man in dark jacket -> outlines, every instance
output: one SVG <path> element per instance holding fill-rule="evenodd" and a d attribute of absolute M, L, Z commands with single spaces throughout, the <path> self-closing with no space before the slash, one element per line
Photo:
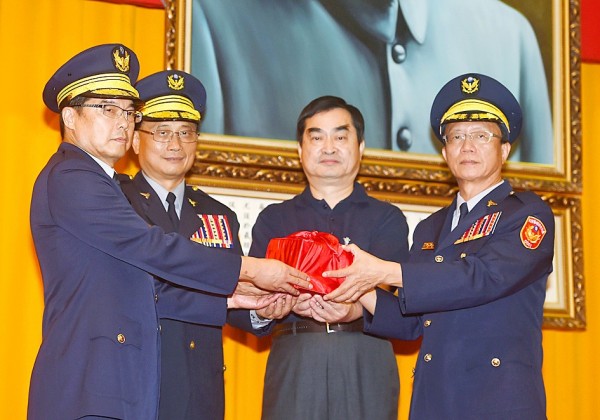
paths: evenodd
<path fill-rule="evenodd" d="M 435 98 L 431 112 L 431 125 L 436 136 L 443 144 L 442 154 L 460 189 L 454 201 L 418 224 L 415 231 L 409 261 L 399 264 L 378 259 L 351 245 L 355 258 L 352 267 L 327 274 L 334 276 L 346 276 L 346 281 L 326 298 L 336 301 L 354 300 L 376 285 L 383 284 L 400 287 L 397 296 L 378 290 L 364 295 L 359 300 L 373 316 L 365 315 L 366 331 L 384 336 L 411 339 L 422 336 L 422 344 L 416 367 L 410 415 L 411 419 L 493 419 L 540 420 L 546 418 L 546 403 L 542 371 L 542 322 L 547 280 L 552 268 L 554 249 L 554 217 L 548 205 L 532 192 L 514 192 L 508 182 L 502 179 L 501 169 L 521 128 L 521 112 L 519 104 L 510 91 L 496 80 L 481 74 L 469 73 L 457 77 L 446 84 Z M 413 330 L 408 329 L 417 316 L 420 328 Z"/>
<path fill-rule="evenodd" d="M 132 146 L 138 157 L 141 170 L 131 179 L 126 175 L 121 181 L 121 188 L 138 214 L 151 225 L 158 225 L 168 232 L 175 232 L 201 245 L 243 255 L 239 239 L 239 225 L 236 213 L 195 186 L 186 185 L 185 176 L 194 163 L 199 128 L 206 102 L 206 94 L 202 83 L 192 75 L 179 71 L 162 71 L 140 80 L 135 86 L 146 105 L 141 109 L 142 120 L 137 127 Z M 161 328 L 161 377 L 159 419 L 224 419 L 224 372 L 222 338 L 222 327 L 227 317 L 227 297 L 181 288 L 167 281 L 156 279 L 156 296 Z M 185 320 L 173 319 L 169 308 L 175 308 L 177 312 L 186 314 Z M 241 320 L 246 319 L 246 324 L 236 325 L 251 330 L 248 318 L 233 318 Z M 166 304 L 166 312 L 161 310 Z"/>
<path fill-rule="evenodd" d="M 132 141 L 135 122 L 139 122 L 139 94 L 132 84 L 137 78 L 140 66 L 134 52 L 121 44 L 105 44 L 85 50 L 68 61 L 48 80 L 42 96 L 49 110 L 60 114 L 62 142 L 36 180 L 31 202 L 31 228 L 43 279 L 45 303 L 41 344 L 32 374 L 27 417 L 31 420 L 55 420 L 89 418 L 156 419 L 159 394 L 159 329 L 153 275 L 182 286 L 226 297 L 232 294 L 241 280 L 247 280 L 262 288 L 298 293 L 291 283 L 308 285 L 303 274 L 277 261 L 251 258 L 207 248 L 175 234 L 167 234 L 159 227 L 150 226 L 136 214 L 123 194 L 115 178 L 114 164 L 126 153 Z M 174 312 L 174 316 L 184 320 L 186 314 Z"/>

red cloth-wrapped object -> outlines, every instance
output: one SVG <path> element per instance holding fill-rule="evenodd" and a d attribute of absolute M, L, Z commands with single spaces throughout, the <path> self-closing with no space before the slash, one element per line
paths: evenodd
<path fill-rule="evenodd" d="M 340 269 L 349 266 L 353 260 L 353 253 L 343 250 L 337 238 L 333 235 L 327 233 L 315 231 L 300 231 L 283 238 L 274 238 L 269 241 L 265 257 L 279 260 L 302 271 L 310 276 L 313 287 L 309 292 L 322 294 L 326 294 L 334 290 L 343 282 L 345 278 L 325 278 L 321 276 L 324 271 Z"/>

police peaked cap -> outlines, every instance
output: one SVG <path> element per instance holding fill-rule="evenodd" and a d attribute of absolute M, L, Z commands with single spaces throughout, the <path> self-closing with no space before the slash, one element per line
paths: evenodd
<path fill-rule="evenodd" d="M 498 81 L 488 76 L 475 73 L 467 73 L 453 79 L 443 86 L 436 96 L 433 103 L 430 116 L 431 126 L 437 138 L 443 142 L 442 136 L 445 124 L 464 121 L 489 121 L 498 123 L 508 141 L 512 143 L 516 140 L 520 132 L 522 124 L 522 113 L 519 103 L 510 91 Z"/>
<path fill-rule="evenodd" d="M 43 93 L 43 100 L 47 107 L 54 112 L 58 112 L 74 98 L 78 96 L 124 99 L 131 99 L 137 104 L 141 103 L 138 92 L 133 85 L 137 79 L 139 72 L 139 62 L 135 53 L 130 49 L 121 44 L 104 44 L 87 49 L 73 57 L 58 69 L 46 84 Z"/>
<path fill-rule="evenodd" d="M 169 120 L 184 120 L 198 123 L 202 117 L 206 103 L 206 92 L 202 83 L 192 75 L 182 71 L 168 70 L 153 74 L 142 79 L 136 84 L 136 88 L 145 104 L 141 110 L 144 120 L 164 121 Z"/>

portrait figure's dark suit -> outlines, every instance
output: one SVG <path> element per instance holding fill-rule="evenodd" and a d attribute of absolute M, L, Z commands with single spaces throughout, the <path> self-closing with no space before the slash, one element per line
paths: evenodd
<path fill-rule="evenodd" d="M 362 110 L 366 122 L 365 137 L 370 147 L 417 153 L 438 154 L 439 145 L 432 135 L 428 121 L 430 106 L 440 87 L 453 77 L 466 72 L 479 72 L 495 77 L 511 90 L 522 106 L 525 124 L 521 135 L 524 140 L 513 146 L 511 160 L 551 164 L 554 158 L 552 148 L 547 146 L 552 136 L 552 116 L 545 72 L 535 32 L 523 14 L 498 0 L 343 0 L 278 0 L 265 7 L 263 0 L 193 0 L 193 40 L 191 44 L 191 71 L 201 78 L 210 98 L 210 108 L 203 123 L 203 132 L 283 139 L 292 139 L 298 111 L 313 98 L 323 95 L 341 96 Z"/>
<path fill-rule="evenodd" d="M 224 419 L 224 370 L 222 340 L 222 328 L 227 318 L 227 306 L 226 297 L 209 293 L 204 293 L 176 286 L 169 282 L 157 279 L 155 284 L 157 304 L 161 328 L 161 381 L 159 419 Z M 206 225 L 202 217 L 222 216 L 229 227 L 229 239 L 213 246 L 238 255 L 243 254 L 239 240 L 239 225 L 236 214 L 226 206 L 199 189 L 188 185 L 185 190 L 179 225 L 176 232 L 188 239 L 196 232 L 210 231 L 211 227 Z M 173 231 L 172 223 L 159 197 L 140 171 L 134 178 L 121 177 L 121 188 L 137 213 L 151 225 L 161 226 L 167 231 Z M 247 330 L 251 328 L 248 317 L 232 317 L 231 323 Z M 186 321 L 171 318 L 178 313 L 187 315 Z M 175 308 L 175 314 L 168 313 Z M 166 312 L 161 310 L 166 304 Z"/>
<path fill-rule="evenodd" d="M 451 224 L 456 201 L 419 223 L 415 231 L 409 262 L 402 265 L 403 287 L 397 297 L 379 290 L 374 317 L 365 314 L 366 331 L 387 336 L 407 339 L 423 337 L 416 367 L 410 419 L 515 419 L 532 420 L 545 418 L 545 394 L 542 376 L 542 335 L 543 307 L 548 276 L 551 272 L 554 247 L 554 219 L 551 210 L 538 196 L 531 192 L 513 193 L 510 184 L 506 181 L 484 197 L 451 232 Z M 484 236 L 461 241 L 461 237 L 475 224 L 482 226 L 487 215 L 499 218 L 492 231 Z M 418 315 L 420 326 L 411 332 L 406 328 L 412 320 L 401 319 L 402 315 Z M 536 247 L 534 234 L 542 232 L 528 229 L 539 225 L 538 221 L 545 225 L 546 233 Z M 529 249 L 524 243 L 535 244 Z"/>
<path fill-rule="evenodd" d="M 32 420 L 74 419 L 89 415 L 123 419 L 156 419 L 159 397 L 159 357 L 160 341 L 154 275 L 184 286 L 219 295 L 229 295 L 235 289 L 240 272 L 241 256 L 209 249 L 175 233 L 167 234 L 159 227 L 150 227 L 132 208 L 117 183 L 87 154 L 72 144 L 62 143 L 35 181 L 31 206 L 31 227 L 43 278 L 45 304 L 41 345 L 31 378 L 28 418 Z"/>

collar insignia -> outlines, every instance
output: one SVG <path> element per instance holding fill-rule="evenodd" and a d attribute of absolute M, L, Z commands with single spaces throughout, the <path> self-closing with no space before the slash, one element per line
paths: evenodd
<path fill-rule="evenodd" d="M 189 203 L 194 207 L 196 207 L 197 203 L 197 202 L 189 198 L 188 199 Z"/>
<path fill-rule="evenodd" d="M 148 200 L 151 194 L 149 193 L 140 192 L 139 194 L 142 196 L 147 200 Z"/>
<path fill-rule="evenodd" d="M 495 206 L 498 204 L 492 200 L 489 200 L 487 204 L 487 207 Z"/>

